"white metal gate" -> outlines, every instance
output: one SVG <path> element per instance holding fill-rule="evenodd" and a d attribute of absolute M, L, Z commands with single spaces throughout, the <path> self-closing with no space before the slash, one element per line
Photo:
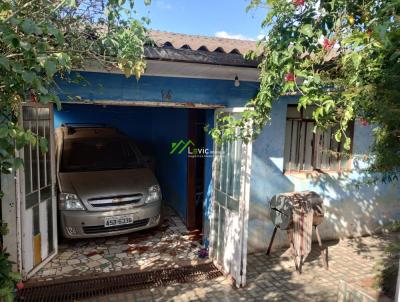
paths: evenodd
<path fill-rule="evenodd" d="M 22 261 L 20 267 L 23 277 L 27 278 L 33 274 L 52 258 L 57 254 L 57 207 L 55 193 L 55 174 L 54 151 L 54 137 L 53 114 L 52 105 L 45 105 L 34 103 L 24 103 L 21 110 L 20 123 L 25 130 L 29 130 L 41 137 L 45 137 L 48 142 L 48 152 L 42 153 L 38 145 L 28 144 L 19 152 L 19 156 L 24 160 L 24 169 L 18 170 L 17 175 L 19 182 L 20 220 L 21 235 L 19 248 L 19 252 Z"/>
<path fill-rule="evenodd" d="M 246 282 L 247 246 L 249 205 L 250 191 L 250 173 L 252 146 L 251 143 L 246 144 L 240 140 L 230 142 L 226 141 L 220 145 L 214 144 L 214 150 L 216 151 L 213 164 L 213 200 L 211 220 L 210 249 L 210 254 L 216 264 L 232 277 L 235 284 L 238 287 L 244 286 Z M 230 109 L 220 109 L 216 110 L 216 116 L 220 114 L 233 116 L 235 118 L 240 118 L 244 108 L 232 108 Z"/>

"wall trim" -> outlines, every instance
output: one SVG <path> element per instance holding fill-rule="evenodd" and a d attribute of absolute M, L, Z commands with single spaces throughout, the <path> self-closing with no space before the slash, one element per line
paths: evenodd
<path fill-rule="evenodd" d="M 157 107 L 178 108 L 182 108 L 203 109 L 211 109 L 224 108 L 226 105 L 218 104 L 209 104 L 189 102 L 173 102 L 151 101 L 138 101 L 116 100 L 84 100 L 80 101 L 62 101 L 61 104 L 72 104 L 87 105 L 110 106 L 122 106 L 145 107 Z"/>

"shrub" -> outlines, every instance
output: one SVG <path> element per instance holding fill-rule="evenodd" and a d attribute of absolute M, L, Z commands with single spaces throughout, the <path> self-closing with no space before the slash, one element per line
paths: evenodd
<path fill-rule="evenodd" d="M 17 284 L 21 282 L 21 277 L 18 273 L 12 272 L 12 262 L 8 259 L 10 254 L 5 251 L 7 250 L 1 250 L 0 253 L 0 301 L 8 302 L 12 302 L 14 299 L 15 289 Z"/>

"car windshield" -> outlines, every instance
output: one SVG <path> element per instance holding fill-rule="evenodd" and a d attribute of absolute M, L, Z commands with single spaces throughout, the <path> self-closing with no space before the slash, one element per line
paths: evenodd
<path fill-rule="evenodd" d="M 87 138 L 83 139 L 69 139 L 64 141 L 61 168 L 61 172 L 86 171 L 94 171 L 113 170 L 135 168 L 140 167 L 141 165 L 136 153 L 128 140 L 101 138 Z"/>

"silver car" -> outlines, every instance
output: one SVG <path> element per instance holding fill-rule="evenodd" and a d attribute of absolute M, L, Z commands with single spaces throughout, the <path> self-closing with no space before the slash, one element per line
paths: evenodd
<path fill-rule="evenodd" d="M 68 238 L 82 238 L 99 237 L 122 234 L 157 226 L 160 220 L 161 202 L 161 191 L 157 180 L 152 171 L 147 167 L 139 150 L 133 141 L 114 128 L 92 125 L 64 124 L 56 130 L 56 151 L 57 173 L 59 194 L 58 198 L 60 221 L 63 235 Z"/>

